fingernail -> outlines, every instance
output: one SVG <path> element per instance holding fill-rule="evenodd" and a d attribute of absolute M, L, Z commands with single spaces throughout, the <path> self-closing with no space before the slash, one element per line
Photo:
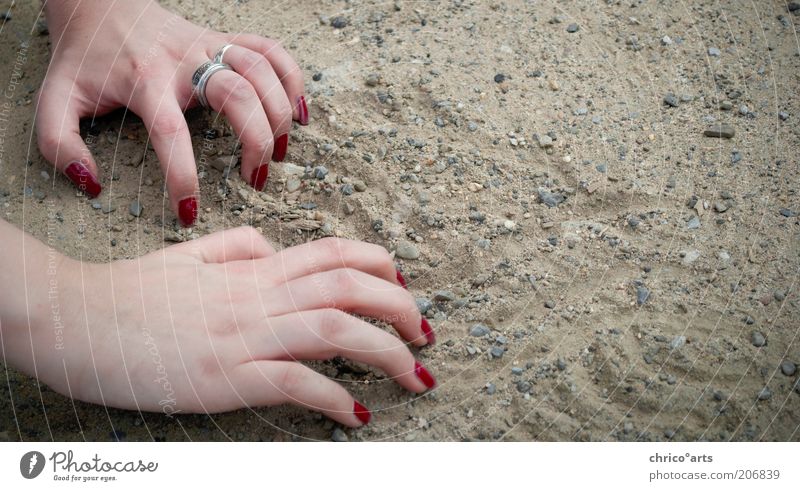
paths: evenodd
<path fill-rule="evenodd" d="M 357 401 L 354 401 L 353 411 L 356 417 L 365 425 L 369 423 L 371 419 L 371 412 L 364 406 Z"/>
<path fill-rule="evenodd" d="M 269 174 L 269 168 L 268 164 L 263 164 L 253 170 L 251 177 L 251 184 L 255 189 L 259 191 L 263 190 L 265 184 Z"/>
<path fill-rule="evenodd" d="M 398 282 L 403 288 L 408 289 L 406 280 L 404 278 L 399 270 L 396 270 L 396 278 Z"/>
<path fill-rule="evenodd" d="M 101 191 L 101 186 L 95 177 L 91 174 L 86 166 L 81 161 L 74 161 L 67 166 L 65 170 L 65 174 L 74 184 L 81 191 L 91 198 L 97 197 Z"/>
<path fill-rule="evenodd" d="M 195 221 L 197 217 L 197 201 L 195 197 L 189 197 L 180 201 L 178 211 L 179 219 L 184 227 L 190 227 Z"/>
<path fill-rule="evenodd" d="M 297 100 L 298 118 L 299 124 L 303 125 L 307 125 L 309 121 L 309 115 L 308 110 L 304 96 L 300 95 Z"/>
<path fill-rule="evenodd" d="M 418 378 L 424 383 L 427 388 L 433 388 L 436 384 L 434 377 L 430 374 L 424 366 L 417 361 L 415 364 L 415 372 Z"/>
<path fill-rule="evenodd" d="M 427 320 L 423 316 L 421 323 L 421 328 L 426 337 L 429 344 L 434 344 L 436 340 L 435 335 L 430 325 Z"/>
<path fill-rule="evenodd" d="M 284 134 L 279 137 L 275 140 L 273 152 L 272 156 L 272 160 L 276 162 L 282 162 L 286 156 L 288 145 L 288 134 Z"/>

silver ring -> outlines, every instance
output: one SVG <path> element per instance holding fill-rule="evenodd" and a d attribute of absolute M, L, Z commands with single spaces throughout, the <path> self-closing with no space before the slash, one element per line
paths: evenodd
<path fill-rule="evenodd" d="M 201 106 L 205 108 L 210 108 L 205 94 L 208 81 L 213 74 L 221 70 L 233 70 L 229 65 L 209 60 L 200 65 L 194 73 L 192 77 L 192 84 L 194 92 L 194 95 L 198 100 Z"/>
<path fill-rule="evenodd" d="M 216 54 L 214 58 L 214 62 L 219 63 L 223 63 L 223 57 L 225 53 L 233 44 L 226 44 L 226 45 L 219 49 Z"/>

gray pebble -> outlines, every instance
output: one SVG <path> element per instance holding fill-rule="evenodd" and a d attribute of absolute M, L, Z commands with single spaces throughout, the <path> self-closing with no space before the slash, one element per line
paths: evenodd
<path fill-rule="evenodd" d="M 761 333 L 757 331 L 753 331 L 751 335 L 751 343 L 756 347 L 761 347 L 766 346 L 767 342 L 764 335 Z"/>
<path fill-rule="evenodd" d="M 531 384 L 527 381 L 522 380 L 524 381 L 521 381 L 517 382 L 516 386 L 518 391 L 522 393 L 528 393 L 531 388 Z"/>
<path fill-rule="evenodd" d="M 346 434 L 342 429 L 338 428 L 336 428 L 333 432 L 331 437 L 332 441 L 337 442 L 347 442 L 348 438 Z"/>
<path fill-rule="evenodd" d="M 574 23 L 570 23 L 572 24 L 569 24 L 566 30 L 569 33 L 574 33 L 578 31 L 580 29 L 579 28 L 578 24 Z"/>
<path fill-rule="evenodd" d="M 670 345 L 671 349 L 675 350 L 679 349 L 685 345 L 686 341 L 686 337 L 682 335 L 674 337 L 670 343 Z"/>
<path fill-rule="evenodd" d="M 704 132 L 704 136 L 708 137 L 723 138 L 729 139 L 735 137 L 735 129 L 733 126 L 726 124 L 717 124 L 708 127 Z"/>
<path fill-rule="evenodd" d="M 485 325 L 480 323 L 472 326 L 470 330 L 470 335 L 474 337 L 482 337 L 490 333 L 490 329 Z"/>
<path fill-rule="evenodd" d="M 433 299 L 434 301 L 447 302 L 452 301 L 456 298 L 455 294 L 451 291 L 445 290 L 441 290 L 434 292 Z"/>
<path fill-rule="evenodd" d="M 709 48 L 708 49 L 708 55 L 711 56 L 716 57 L 720 57 L 721 55 L 721 50 L 715 47 L 711 47 Z"/>
<path fill-rule="evenodd" d="M 770 389 L 767 387 L 763 387 L 765 388 L 762 388 L 758 395 L 758 399 L 764 401 L 762 400 L 767 400 L 771 398 L 772 397 L 772 393 Z"/>
<path fill-rule="evenodd" d="M 693 216 L 687 223 L 687 228 L 691 230 L 692 229 L 697 229 L 700 227 L 701 223 L 699 217 L 695 216 Z"/>
<path fill-rule="evenodd" d="M 347 27 L 349 23 L 348 19 L 342 16 L 337 16 L 333 18 L 332 18 L 330 22 L 331 26 L 337 29 L 341 29 Z"/>
<path fill-rule="evenodd" d="M 538 143 L 541 148 L 549 148 L 553 146 L 553 141 L 551 137 L 547 135 L 542 135 L 538 137 Z"/>
<path fill-rule="evenodd" d="M 541 188 L 538 191 L 538 196 L 539 200 L 547 206 L 551 208 L 557 206 L 566 200 L 566 198 L 563 194 L 559 193 L 553 193 Z"/>
<path fill-rule="evenodd" d="M 420 257 L 420 253 L 416 246 L 406 241 L 402 241 L 398 243 L 395 251 L 397 256 L 403 259 L 411 260 L 415 260 Z"/>
<path fill-rule="evenodd" d="M 566 361 L 564 359 L 560 358 L 558 358 L 556 362 L 556 368 L 557 366 L 558 370 L 563 371 L 566 369 L 567 365 Z"/>
<path fill-rule="evenodd" d="M 140 217 L 143 211 L 143 206 L 138 200 L 134 200 L 129 206 L 129 212 L 132 216 L 136 217 Z"/>
<path fill-rule="evenodd" d="M 433 305 L 431 301 L 426 298 L 419 297 L 415 299 L 417 307 L 421 314 L 426 314 L 430 309 Z"/>
<path fill-rule="evenodd" d="M 498 359 L 502 357 L 505 351 L 504 347 L 498 346 L 493 346 L 489 351 L 492 358 L 498 358 Z"/>
<path fill-rule="evenodd" d="M 781 364 L 781 370 L 784 375 L 789 376 L 793 376 L 796 372 L 796 366 L 793 362 L 788 360 L 784 360 Z"/>
<path fill-rule="evenodd" d="M 648 301 L 650 296 L 650 290 L 643 286 L 636 286 L 636 299 L 637 305 L 642 305 Z"/>
<path fill-rule="evenodd" d="M 486 386 L 486 393 L 489 395 L 494 395 L 496 392 L 496 388 L 495 384 L 491 383 L 488 383 Z"/>
<path fill-rule="evenodd" d="M 519 367 L 512 367 L 511 370 L 512 374 L 515 375 L 520 375 L 524 372 L 523 368 Z"/>
<path fill-rule="evenodd" d="M 674 94 L 670 93 L 666 95 L 665 95 L 663 99 L 664 104 L 671 107 L 678 107 L 679 103 L 678 99 Z"/>
<path fill-rule="evenodd" d="M 329 172 L 327 168 L 324 166 L 316 166 L 313 170 L 313 175 L 316 179 L 323 180 L 325 179 Z"/>
<path fill-rule="evenodd" d="M 353 184 L 349 183 L 346 183 L 341 185 L 340 190 L 344 195 L 348 196 L 353 194 L 355 190 Z"/>

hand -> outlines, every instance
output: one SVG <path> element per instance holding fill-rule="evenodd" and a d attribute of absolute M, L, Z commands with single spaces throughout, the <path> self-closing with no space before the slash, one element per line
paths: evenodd
<path fill-rule="evenodd" d="M 197 104 L 191 81 L 194 71 L 227 43 L 235 44 L 225 52 L 224 60 L 234 69 L 217 72 L 209 80 L 206 93 L 211 108 L 225 114 L 242 143 L 241 173 L 244 180 L 259 190 L 263 189 L 268 175 L 270 159 L 281 162 L 286 154 L 292 118 L 307 125 L 308 117 L 302 73 L 292 58 L 274 41 L 250 34 L 226 34 L 201 28 L 169 12 L 151 0 L 127 0 L 121 3 L 103 0 L 49 0 L 45 5 L 53 53 L 51 63 L 39 93 L 36 118 L 39 147 L 43 155 L 89 196 L 94 197 L 101 192 L 97 165 L 79 133 L 79 118 L 101 115 L 125 106 L 142 118 L 163 169 L 172 208 L 184 226 L 190 226 L 197 217 L 198 180 L 190 134 L 182 111 Z"/>
<path fill-rule="evenodd" d="M 408 342 L 419 347 L 433 341 L 433 334 L 407 290 L 397 283 L 401 280 L 387 251 L 376 245 L 328 238 L 276 252 L 253 228 L 245 227 L 217 233 L 164 249 L 135 260 L 93 265 L 64 259 L 55 267 L 58 291 L 48 305 L 33 305 L 35 326 L 30 329 L 13 329 L 15 316 L 6 316 L 1 338 L 10 364 L 38 377 L 56 391 L 76 399 L 119 408 L 168 412 L 223 412 L 247 406 L 269 406 L 288 402 L 321 412 L 340 423 L 354 427 L 370 422 L 370 411 L 356 402 L 343 387 L 296 360 L 319 360 L 342 356 L 377 367 L 409 391 L 422 392 L 436 385 L 433 378 L 399 338 L 349 313 L 386 321 Z M 63 331 L 56 338 L 51 307 L 55 301 Z M 31 285 L 30 292 L 42 291 Z"/>

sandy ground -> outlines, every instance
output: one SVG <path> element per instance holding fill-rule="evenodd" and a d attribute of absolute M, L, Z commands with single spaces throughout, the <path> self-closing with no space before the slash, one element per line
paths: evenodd
<path fill-rule="evenodd" d="M 312 123 L 292 132 L 286 170 L 275 165 L 267 191 L 255 194 L 233 172 L 228 182 L 213 164 L 235 150 L 235 140 L 221 122 L 199 111 L 188 113 L 201 166 L 202 220 L 189 236 L 181 234 L 163 196 L 161 172 L 139 120 L 116 112 L 86 132 L 102 168 L 104 192 L 95 204 L 76 193 L 65 178 L 55 175 L 32 143 L 33 97 L 48 57 L 48 43 L 35 24 L 37 2 L 19 2 L 1 31 L 2 86 L 11 84 L 13 66 L 23 73 L 12 95 L 0 169 L 0 209 L 4 218 L 69 255 L 95 261 L 133 257 L 175 241 L 249 223 L 281 247 L 333 234 L 390 247 L 414 245 L 420 258 L 397 261 L 441 341 L 417 354 L 439 379 L 439 389 L 418 399 L 377 373 L 341 360 L 319 364 L 321 371 L 340 380 L 377 414 L 369 428 L 343 432 L 321 416 L 290 407 L 245 410 L 225 415 L 167 417 L 75 403 L 6 368 L 0 390 L 0 440 L 289 440 L 345 438 L 360 440 L 800 440 L 800 390 L 793 363 L 800 363 L 798 142 L 800 65 L 799 14 L 782 1 L 678 2 L 557 1 L 338 2 L 167 1 L 196 23 L 228 31 L 251 31 L 281 40 L 305 70 Z M 703 136 L 709 126 L 724 123 L 736 129 L 731 139 Z M 330 171 L 323 182 L 293 166 L 324 166 Z M 129 204 L 138 198 L 145 209 L 138 219 L 129 214 Z M 209 128 L 221 135 L 202 147 Z"/>

